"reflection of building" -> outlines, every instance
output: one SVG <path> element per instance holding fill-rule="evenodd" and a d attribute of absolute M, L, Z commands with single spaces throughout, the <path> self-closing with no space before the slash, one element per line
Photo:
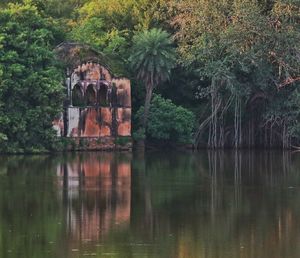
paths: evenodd
<path fill-rule="evenodd" d="M 91 149 L 100 149 L 114 147 L 114 139 L 117 137 L 131 137 L 131 90 L 130 81 L 125 78 L 115 78 L 107 68 L 102 64 L 98 53 L 87 46 L 74 43 L 63 43 L 56 48 L 56 53 L 60 60 L 65 62 L 67 67 L 66 84 L 68 99 L 65 104 L 64 115 L 54 121 L 54 127 L 61 136 L 72 137 L 78 142 L 84 137 L 86 148 Z"/>
<path fill-rule="evenodd" d="M 63 189 L 63 199 L 67 207 L 66 220 L 68 227 L 68 231 L 73 239 L 78 241 L 91 240 L 89 241 L 97 240 L 102 236 L 110 231 L 112 228 L 127 225 L 130 219 L 131 189 L 131 165 L 129 159 L 119 160 L 111 153 L 101 154 L 94 153 L 77 157 L 74 161 L 59 166 L 57 172 L 59 180 L 59 184 Z"/>

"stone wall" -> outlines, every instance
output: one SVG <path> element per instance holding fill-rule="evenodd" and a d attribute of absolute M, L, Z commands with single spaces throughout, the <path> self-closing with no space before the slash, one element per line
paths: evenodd
<path fill-rule="evenodd" d="M 108 151 L 112 151 L 116 150 L 121 151 L 131 151 L 132 149 L 132 141 L 130 137 L 76 137 L 71 137 L 70 140 L 68 147 L 68 150 L 73 151 L 87 151 L 85 150 L 94 151 L 103 150 Z"/>

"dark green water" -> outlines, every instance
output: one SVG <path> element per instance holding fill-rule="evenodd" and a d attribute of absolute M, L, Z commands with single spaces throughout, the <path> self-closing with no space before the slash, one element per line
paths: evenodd
<path fill-rule="evenodd" d="M 109 153 L 82 153 L 54 156 L 20 156 L 0 157 L 0 258 L 50 258 L 104 257 L 199 258 L 295 258 L 300 256 L 300 153 L 264 152 L 225 152 L 171 153 L 164 152 L 143 154 Z"/>

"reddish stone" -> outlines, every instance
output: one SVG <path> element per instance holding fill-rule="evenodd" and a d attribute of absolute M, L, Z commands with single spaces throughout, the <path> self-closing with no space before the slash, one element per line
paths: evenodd
<path fill-rule="evenodd" d="M 131 89 L 130 82 L 128 79 L 124 78 L 119 78 L 117 79 L 113 79 L 112 82 L 113 83 L 116 85 L 117 89 L 117 94 L 118 104 L 122 106 L 123 107 L 131 107 Z"/>
<path fill-rule="evenodd" d="M 103 137 L 111 136 L 111 130 L 109 126 L 101 126 L 100 136 Z"/>
<path fill-rule="evenodd" d="M 110 108 L 101 108 L 101 118 L 103 122 L 109 125 L 113 124 L 112 123 L 112 113 Z"/>
<path fill-rule="evenodd" d="M 84 124 L 83 128 L 81 128 L 82 131 L 81 136 L 86 137 L 96 137 L 101 135 L 101 132 L 99 124 L 97 122 L 98 115 L 99 111 L 94 108 L 88 108 L 84 111 L 85 113 L 86 114 L 81 114 L 82 118 L 80 119 L 84 119 L 83 125 Z"/>
<path fill-rule="evenodd" d="M 130 136 L 131 134 L 131 109 L 127 108 L 119 108 L 117 111 L 117 115 L 118 131 L 118 135 L 121 136 Z"/>
<path fill-rule="evenodd" d="M 57 132 L 57 136 L 63 136 L 64 134 L 64 124 L 62 114 L 60 117 L 54 120 L 52 124 L 53 124 L 53 127 L 56 132 Z"/>

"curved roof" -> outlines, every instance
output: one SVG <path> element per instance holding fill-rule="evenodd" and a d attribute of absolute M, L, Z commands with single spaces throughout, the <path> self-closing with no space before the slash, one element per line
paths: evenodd
<path fill-rule="evenodd" d="M 73 42 L 64 42 L 60 44 L 54 49 L 54 50 L 56 57 L 69 68 L 74 68 L 81 64 L 85 62 L 91 61 L 92 62 L 98 63 L 106 68 L 110 72 L 111 72 L 108 66 L 108 61 L 106 57 L 101 53 L 91 47 L 91 46 L 84 44 Z"/>

